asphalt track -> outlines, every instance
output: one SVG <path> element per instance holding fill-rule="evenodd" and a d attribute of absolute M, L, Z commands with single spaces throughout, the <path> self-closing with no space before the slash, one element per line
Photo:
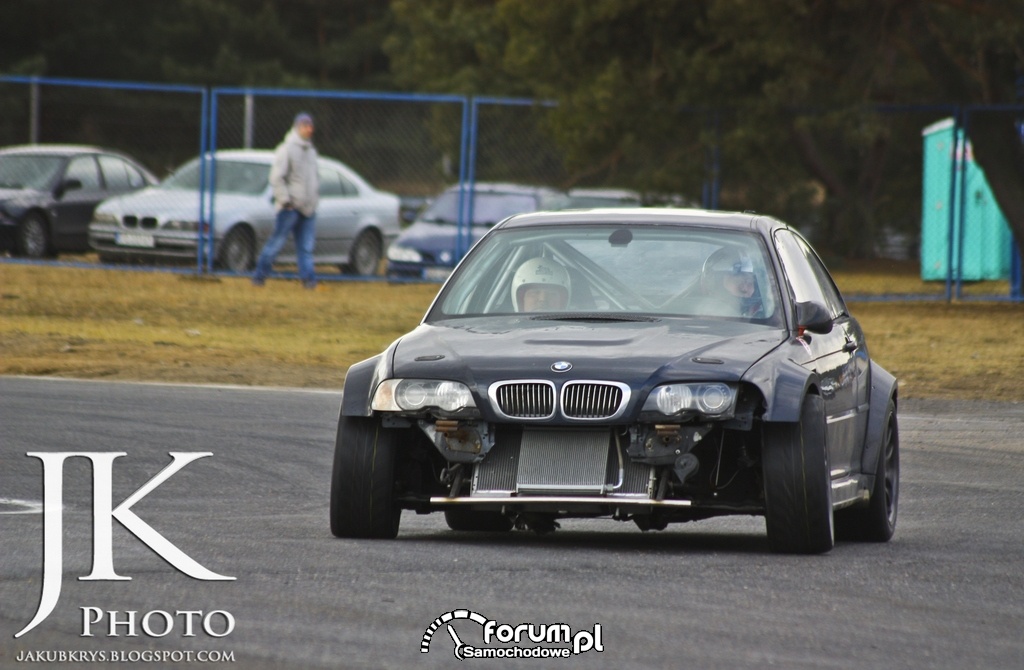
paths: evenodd
<path fill-rule="evenodd" d="M 442 516 L 406 513 L 396 541 L 342 541 L 329 534 L 327 508 L 334 431 L 340 396 L 336 393 L 0 378 L 0 667 L 117 667 L 356 668 L 461 667 L 610 668 L 1024 668 L 1024 404 L 905 400 L 900 411 L 903 464 L 900 516 L 895 540 L 883 545 L 840 544 L 826 556 L 798 557 L 769 554 L 760 518 L 711 520 L 644 534 L 631 525 L 609 521 L 566 522 L 556 534 L 460 534 L 447 530 Z M 63 587 L 53 613 L 23 637 L 13 638 L 33 617 L 40 601 L 43 572 L 43 462 L 28 452 L 125 452 L 113 465 L 112 505 L 116 506 L 171 462 L 170 452 L 211 452 L 176 472 L 131 508 L 152 528 L 199 564 L 234 581 L 203 581 L 190 578 L 114 522 L 112 555 L 115 573 L 132 580 L 82 581 L 92 568 L 92 471 L 87 458 L 68 458 L 64 474 Z M 600 629 L 602 651 L 590 650 L 566 659 L 458 660 L 444 614 L 459 611 L 450 628 L 468 646 L 512 649 L 494 637 L 485 645 L 481 620 L 508 634 L 519 624 L 564 624 L 582 645 Z M 22 662 L 56 652 L 69 663 Z M 426 654 L 420 651 L 425 631 L 437 629 Z M 84 636 L 84 616 L 102 617 Z M 136 611 L 135 637 L 127 622 Z"/>

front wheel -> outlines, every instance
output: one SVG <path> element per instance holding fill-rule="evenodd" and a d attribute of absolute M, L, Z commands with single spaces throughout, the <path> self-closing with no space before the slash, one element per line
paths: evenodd
<path fill-rule="evenodd" d="M 52 244 L 48 225 L 43 216 L 37 213 L 28 213 L 19 225 L 17 233 L 17 251 L 19 255 L 30 258 L 40 259 L 52 255 Z"/>
<path fill-rule="evenodd" d="M 762 459 L 768 542 L 773 551 L 784 553 L 812 554 L 828 552 L 834 545 L 834 534 L 830 470 L 826 437 L 826 428 L 823 399 L 815 395 L 807 395 L 803 401 L 800 421 L 796 423 L 765 423 L 763 431 Z"/>
<path fill-rule="evenodd" d="M 391 539 L 397 537 L 401 512 L 396 493 L 396 463 L 398 459 L 398 430 L 384 428 L 378 419 L 367 417 L 352 417 L 340 416 L 333 465 L 330 504 L 330 523 L 332 532 L 336 537 L 351 538 L 376 538 Z"/>
<path fill-rule="evenodd" d="M 836 530 L 838 539 L 867 542 L 888 542 L 894 534 L 897 519 L 900 469 L 898 428 L 895 403 L 890 399 L 886 409 L 885 427 L 875 468 L 873 485 L 868 506 L 841 510 L 836 513 Z"/>

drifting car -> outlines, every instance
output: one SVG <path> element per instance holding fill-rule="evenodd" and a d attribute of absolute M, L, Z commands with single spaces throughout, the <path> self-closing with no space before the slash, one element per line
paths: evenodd
<path fill-rule="evenodd" d="M 559 519 L 602 517 L 633 522 L 642 530 L 725 515 L 763 515 L 771 551 L 818 554 L 832 549 L 836 539 L 887 542 L 895 531 L 900 483 L 896 379 L 869 356 L 865 335 L 818 256 L 796 230 L 773 218 L 754 214 L 640 208 L 543 212 L 512 216 L 492 228 L 456 268 L 417 327 L 379 355 L 351 366 L 345 382 L 332 469 L 330 525 L 336 537 L 395 538 L 403 510 L 444 513 L 449 527 L 462 531 L 554 530 Z"/>

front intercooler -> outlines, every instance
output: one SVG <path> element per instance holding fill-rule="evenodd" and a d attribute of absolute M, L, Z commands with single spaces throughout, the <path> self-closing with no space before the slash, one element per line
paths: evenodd
<path fill-rule="evenodd" d="M 652 467 L 633 463 L 625 455 L 625 446 L 617 443 L 614 433 L 608 429 L 527 429 L 520 431 L 501 431 L 486 458 L 475 467 L 471 491 L 473 497 L 549 496 L 625 496 L 650 498 L 652 490 Z"/>

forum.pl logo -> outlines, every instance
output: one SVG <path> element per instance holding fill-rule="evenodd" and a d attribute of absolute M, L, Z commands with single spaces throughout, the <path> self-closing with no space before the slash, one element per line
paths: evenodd
<path fill-rule="evenodd" d="M 592 630 L 572 631 L 569 625 L 563 623 L 547 624 L 501 624 L 481 614 L 468 610 L 456 610 L 441 615 L 428 626 L 421 641 L 420 653 L 428 653 L 434 633 L 442 626 L 446 626 L 448 633 L 455 645 L 454 654 L 459 660 L 482 658 L 568 658 L 591 651 L 604 652 L 602 624 L 595 623 Z M 450 622 L 461 619 L 474 621 L 482 627 L 482 644 L 488 646 L 475 646 L 462 640 Z"/>

